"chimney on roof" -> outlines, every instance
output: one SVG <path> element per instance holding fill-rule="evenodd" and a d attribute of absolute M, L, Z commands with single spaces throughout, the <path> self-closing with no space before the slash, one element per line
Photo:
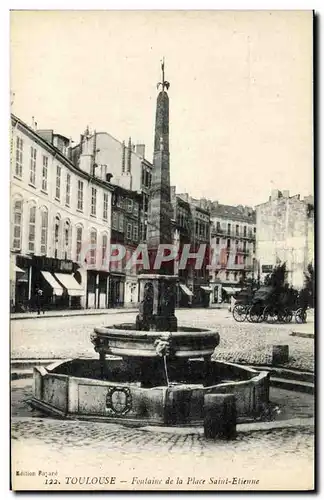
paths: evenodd
<path fill-rule="evenodd" d="M 136 147 L 135 151 L 137 155 L 141 157 L 142 158 L 146 157 L 145 156 L 145 145 L 143 144 L 137 144 Z"/>
<path fill-rule="evenodd" d="M 125 171 L 125 160 L 126 152 L 125 141 L 123 141 L 122 146 L 122 173 L 126 172 Z"/>
<path fill-rule="evenodd" d="M 131 171 L 131 162 L 132 148 L 131 137 L 129 137 L 128 146 L 127 164 L 127 173 L 130 173 Z"/>

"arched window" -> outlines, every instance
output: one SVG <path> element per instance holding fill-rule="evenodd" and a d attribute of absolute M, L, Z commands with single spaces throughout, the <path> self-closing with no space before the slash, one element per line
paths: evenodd
<path fill-rule="evenodd" d="M 13 212 L 13 249 L 16 250 L 21 250 L 22 232 L 22 221 L 23 205 L 23 201 L 22 199 L 18 199 L 14 201 Z"/>
<path fill-rule="evenodd" d="M 42 255 L 46 255 L 47 253 L 48 230 L 48 212 L 47 210 L 44 206 L 41 210 L 41 241 L 40 252 Z"/>
<path fill-rule="evenodd" d="M 35 252 L 35 243 L 36 223 L 36 205 L 33 203 L 29 208 L 29 219 L 28 240 L 28 252 L 34 254 Z"/>
<path fill-rule="evenodd" d="M 96 263 L 96 259 L 97 241 L 97 231 L 94 229 L 92 229 L 90 233 L 90 264 L 95 265 Z"/>
<path fill-rule="evenodd" d="M 55 258 L 59 258 L 59 248 L 60 240 L 61 224 L 61 220 L 59 215 L 58 214 L 55 218 L 54 233 L 54 256 Z"/>
<path fill-rule="evenodd" d="M 81 257 L 82 239 L 82 234 L 83 230 L 81 226 L 78 226 L 76 229 L 76 262 L 80 263 L 81 261 Z"/>
<path fill-rule="evenodd" d="M 103 233 L 102 238 L 102 263 L 101 261 L 103 267 L 107 265 L 107 253 L 108 237 L 106 233 Z"/>
<path fill-rule="evenodd" d="M 63 244 L 64 252 L 64 257 L 66 260 L 71 258 L 71 225 L 69 221 L 67 219 L 64 224 L 64 240 Z"/>

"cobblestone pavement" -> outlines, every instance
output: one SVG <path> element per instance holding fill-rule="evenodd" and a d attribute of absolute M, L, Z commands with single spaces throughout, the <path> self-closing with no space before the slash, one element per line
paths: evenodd
<path fill-rule="evenodd" d="M 178 475 L 188 482 L 188 471 L 193 470 L 195 477 L 207 477 L 240 476 L 246 478 L 259 478 L 262 473 L 261 489 L 271 487 L 284 488 L 283 479 L 292 487 L 302 487 L 307 483 L 310 488 L 313 467 L 314 445 L 313 427 L 292 428 L 244 433 L 239 432 L 236 441 L 207 441 L 200 433 L 192 432 L 187 434 L 155 432 L 112 424 L 78 421 L 57 420 L 43 417 L 39 412 L 31 410 L 24 400 L 31 394 L 31 381 L 19 380 L 12 383 L 12 446 L 13 470 L 38 470 L 57 471 L 63 485 L 67 475 L 83 475 L 105 476 L 116 475 L 119 480 L 127 480 L 116 485 L 119 489 L 132 488 L 133 477 L 162 477 Z M 313 415 L 312 397 L 305 394 L 289 393 L 289 410 L 288 405 L 287 391 L 271 388 L 270 399 L 279 406 L 285 418 L 308 417 Z M 222 489 L 218 486 L 209 485 L 209 488 Z M 185 486 L 195 489 L 193 483 Z M 297 472 L 297 480 L 292 478 Z M 37 484 L 41 488 L 43 483 Z"/>
<path fill-rule="evenodd" d="M 276 344 L 288 344 L 290 357 L 289 366 L 314 371 L 314 339 L 295 337 L 290 335 L 299 326 L 293 323 L 280 325 L 263 323 L 259 324 L 245 323 L 236 323 L 228 311 L 215 309 L 194 309 L 192 310 L 177 310 L 178 325 L 212 328 L 216 329 L 220 334 L 220 343 L 215 352 L 216 358 L 235 362 L 266 364 L 271 363 L 272 346 Z M 47 319 L 43 317 L 25 320 L 15 320 L 11 322 L 11 340 L 12 358 L 51 358 L 94 357 L 94 351 L 89 337 L 94 327 L 135 321 L 136 312 L 124 314 L 120 313 L 96 316 L 82 316 Z M 310 330 L 313 326 L 312 318 L 309 325 Z"/>

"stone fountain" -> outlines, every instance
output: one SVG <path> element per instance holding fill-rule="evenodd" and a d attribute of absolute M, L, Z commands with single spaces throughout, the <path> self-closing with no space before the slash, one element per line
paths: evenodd
<path fill-rule="evenodd" d="M 150 192 L 147 241 L 150 269 L 139 276 L 140 308 L 135 324 L 125 324 L 96 328 L 91 336 L 95 351 L 99 354 L 99 359 L 80 359 L 61 361 L 46 368 L 37 366 L 34 370 L 34 395 L 30 403 L 49 414 L 67 418 L 87 419 L 136 425 L 201 425 L 204 421 L 208 396 L 215 394 L 232 394 L 235 399 L 237 420 L 256 418 L 260 415 L 269 398 L 269 382 L 267 372 L 260 372 L 234 364 L 216 361 L 211 358 L 221 339 L 216 331 L 196 328 L 178 327 L 175 311 L 177 276 L 173 274 L 174 264 L 172 260 L 163 263 L 156 270 L 154 265 L 162 244 L 172 244 L 171 223 L 169 132 L 169 83 L 165 79 L 163 62 L 161 89 L 157 98 L 152 184 Z"/>

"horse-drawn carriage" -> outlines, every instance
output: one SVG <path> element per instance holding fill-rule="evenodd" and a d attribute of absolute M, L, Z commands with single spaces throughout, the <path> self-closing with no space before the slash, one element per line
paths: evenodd
<path fill-rule="evenodd" d="M 286 287 L 279 291 L 273 287 L 269 286 L 261 286 L 259 289 L 253 292 L 250 290 L 242 290 L 236 297 L 236 303 L 233 310 L 233 317 L 238 322 L 242 322 L 246 320 L 250 322 L 257 323 L 264 321 L 271 322 L 278 322 L 287 323 L 291 322 L 294 316 L 297 323 L 305 323 L 307 318 L 306 307 L 300 304 L 298 293 L 292 289 Z"/>

